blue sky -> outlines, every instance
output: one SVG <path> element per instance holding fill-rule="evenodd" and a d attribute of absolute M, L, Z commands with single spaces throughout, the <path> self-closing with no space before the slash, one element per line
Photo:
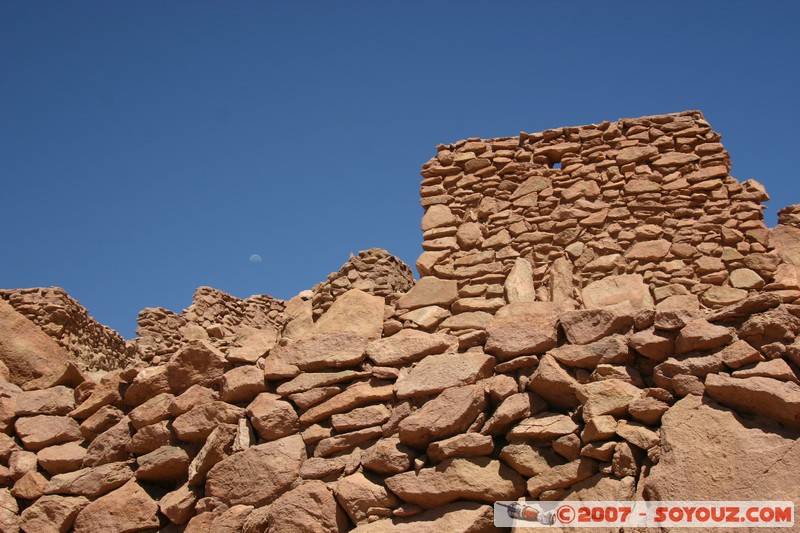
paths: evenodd
<path fill-rule="evenodd" d="M 474 136 L 488 137 L 689 109 L 702 109 L 732 155 L 734 177 L 762 181 L 773 197 L 765 217 L 772 226 L 778 207 L 800 202 L 797 172 L 796 124 L 800 123 L 799 3 L 718 1 L 628 2 L 154 2 L 37 2 L 4 0 L 0 6 L 0 288 L 62 285 L 98 319 L 131 338 L 140 308 L 162 306 L 178 311 L 190 304 L 196 286 L 211 285 L 241 297 L 262 292 L 286 299 L 337 271 L 351 252 L 382 246 L 412 265 L 420 252 L 419 166 L 435 154 L 435 144 Z M 259 264 L 248 260 L 253 253 L 264 258 Z"/>

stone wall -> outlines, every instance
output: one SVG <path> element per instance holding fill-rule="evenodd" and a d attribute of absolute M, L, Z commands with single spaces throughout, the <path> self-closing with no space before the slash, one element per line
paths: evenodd
<path fill-rule="evenodd" d="M 359 252 L 357 256 L 350 255 L 349 259 L 339 271 L 330 274 L 326 281 L 317 284 L 313 289 L 312 305 L 315 319 L 322 315 L 330 306 L 336 298 L 353 287 L 371 294 L 381 296 L 393 301 L 401 294 L 409 290 L 414 281 L 413 275 L 410 268 L 398 258 L 379 248 L 373 248 Z"/>
<path fill-rule="evenodd" d="M 560 296 L 582 301 L 581 290 L 593 281 L 617 274 L 640 274 L 652 290 L 672 284 L 682 285 L 709 307 L 722 307 L 746 296 L 748 291 L 771 283 L 775 265 L 763 219 L 761 202 L 769 198 L 761 185 L 750 179 L 741 184 L 729 174 L 730 157 L 699 110 L 576 127 L 567 127 L 511 137 L 486 140 L 474 138 L 438 147 L 438 155 L 423 166 L 421 193 L 425 215 L 422 222 L 424 252 L 416 263 L 421 275 L 457 281 L 461 302 L 454 303 L 453 313 L 483 304 L 473 298 L 495 299 L 503 293 L 502 285 L 518 257 L 531 263 L 538 300 L 552 300 L 554 276 L 563 278 L 575 290 Z"/>
<path fill-rule="evenodd" d="M 245 299 L 240 299 L 217 289 L 209 287 L 200 287 L 195 292 L 192 303 L 181 315 L 163 308 L 146 308 L 139 313 L 137 333 L 138 337 L 134 341 L 143 358 L 149 360 L 156 356 L 166 359 L 179 348 L 184 341 L 194 339 L 207 339 L 218 347 L 226 347 L 234 343 L 237 332 L 243 328 L 280 330 L 283 325 L 284 302 L 267 295 L 255 295 Z"/>
<path fill-rule="evenodd" d="M 59 287 L 6 290 L 0 290 L 0 297 L 9 302 L 15 310 L 33 322 L 54 339 L 63 348 L 86 366 L 87 370 L 112 370 L 131 365 L 138 358 L 135 347 L 127 343 L 117 332 L 93 319 L 84 307 Z"/>

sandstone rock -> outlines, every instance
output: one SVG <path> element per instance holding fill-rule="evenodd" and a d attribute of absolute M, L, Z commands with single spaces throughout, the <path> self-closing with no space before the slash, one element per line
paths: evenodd
<path fill-rule="evenodd" d="M 734 288 L 741 289 L 757 289 L 762 288 L 765 284 L 764 280 L 754 271 L 748 268 L 740 268 L 731 272 L 729 276 L 729 282 Z"/>
<path fill-rule="evenodd" d="M 159 510 L 173 523 L 179 525 L 188 522 L 194 513 L 194 507 L 197 500 L 197 494 L 195 490 L 187 485 L 183 485 L 177 489 L 164 495 L 159 501 Z"/>
<path fill-rule="evenodd" d="M 322 387 L 369 377 L 372 373 L 352 370 L 344 370 L 332 372 L 305 372 L 290 380 L 279 385 L 276 389 L 277 395 L 286 396 L 307 391 L 318 387 Z"/>
<path fill-rule="evenodd" d="M 427 449 L 427 456 L 436 463 L 452 457 L 471 457 L 492 455 L 494 448 L 494 443 L 491 436 L 477 433 L 465 433 L 440 441 L 431 443 Z"/>
<path fill-rule="evenodd" d="M 142 455 L 150 452 L 162 446 L 175 443 L 176 439 L 171 430 L 170 424 L 166 421 L 162 421 L 151 425 L 144 427 L 135 433 L 128 443 L 127 448 L 128 452 L 137 455 Z"/>
<path fill-rule="evenodd" d="M 708 307 L 717 309 L 731 305 L 744 300 L 748 294 L 746 290 L 722 286 L 714 286 L 705 291 L 700 298 L 702 303 Z"/>
<path fill-rule="evenodd" d="M 389 493 L 383 485 L 371 481 L 359 472 L 343 478 L 337 482 L 334 491 L 337 500 L 354 523 L 358 524 L 366 521 L 369 515 L 368 510 L 378 507 L 390 509 L 398 505 L 397 499 L 393 494 Z"/>
<path fill-rule="evenodd" d="M 131 424 L 137 430 L 141 428 L 170 418 L 170 407 L 175 400 L 174 395 L 167 393 L 162 393 L 146 401 L 130 411 L 128 416 Z"/>
<path fill-rule="evenodd" d="M 220 393 L 220 398 L 224 401 L 230 403 L 234 403 L 250 401 L 260 393 L 266 390 L 266 388 L 263 370 L 254 365 L 248 366 L 237 367 L 227 372 L 223 375 Z"/>
<path fill-rule="evenodd" d="M 235 341 L 236 345 L 228 350 L 226 357 L 228 361 L 239 363 L 254 364 L 260 358 L 266 355 L 277 343 L 279 334 L 278 330 L 273 327 L 265 327 L 261 329 L 251 328 L 246 326 L 241 328 L 237 332 Z"/>
<path fill-rule="evenodd" d="M 557 454 L 549 447 L 543 447 L 541 443 L 515 442 L 507 445 L 500 451 L 500 459 L 516 471 L 526 477 L 536 476 L 540 473 L 561 462 Z"/>
<path fill-rule="evenodd" d="M 227 363 L 223 354 L 207 341 L 189 341 L 176 353 L 172 357 L 166 367 L 166 376 L 171 389 L 175 394 L 183 392 L 193 385 L 213 386 L 219 383 L 224 373 Z"/>
<path fill-rule="evenodd" d="M 767 361 L 760 362 L 751 368 L 744 368 L 737 370 L 732 373 L 733 377 L 741 378 L 750 377 L 765 377 L 777 379 L 783 381 L 790 381 L 800 385 L 800 382 L 792 369 L 786 361 L 782 359 L 775 359 Z"/>
<path fill-rule="evenodd" d="M 232 453 L 234 441 L 237 434 L 237 426 L 232 424 L 220 424 L 211 433 L 200 450 L 189 465 L 188 474 L 188 485 L 193 486 L 204 484 L 208 472 L 218 463 L 227 457 Z"/>
<path fill-rule="evenodd" d="M 25 500 L 35 500 L 42 496 L 47 485 L 48 481 L 43 475 L 33 470 L 26 473 L 15 482 L 11 490 L 11 494 L 18 499 Z"/>
<path fill-rule="evenodd" d="M 346 464 L 345 457 L 339 456 L 333 457 L 312 457 L 303 462 L 300 472 L 300 477 L 304 479 L 313 479 L 338 478 L 345 468 Z"/>
<path fill-rule="evenodd" d="M 193 385 L 173 400 L 169 407 L 169 414 L 173 417 L 177 417 L 189 411 L 193 408 L 203 404 L 212 402 L 219 399 L 219 395 L 217 391 L 211 389 L 200 385 Z"/>
<path fill-rule="evenodd" d="M 176 418 L 173 423 L 173 430 L 179 439 L 185 442 L 203 442 L 219 424 L 234 424 L 245 415 L 245 410 L 221 401 L 216 401 L 197 406 L 188 412 Z"/>
<path fill-rule="evenodd" d="M 760 353 L 746 342 L 740 340 L 724 348 L 716 354 L 726 366 L 735 369 L 739 368 L 745 365 L 764 360 Z"/>
<path fill-rule="evenodd" d="M 153 366 L 142 369 L 129 385 L 125 391 L 124 400 L 125 405 L 136 406 L 160 394 L 170 392 L 170 387 L 167 372 L 167 368 L 164 364 L 157 366 Z"/>
<path fill-rule="evenodd" d="M 436 467 L 422 469 L 419 473 L 409 472 L 398 474 L 385 480 L 386 486 L 395 494 L 405 501 L 416 504 L 424 508 L 432 508 L 441 506 L 459 499 L 464 499 L 487 502 L 493 502 L 499 500 L 514 500 L 524 493 L 524 480 L 520 475 L 500 462 L 486 457 L 447 459 Z"/>
<path fill-rule="evenodd" d="M 109 531 L 136 531 L 159 527 L 159 521 L 157 516 L 158 505 L 136 482 L 132 480 L 121 487 L 97 499 L 80 511 L 75 519 L 74 528 L 75 533 L 105 533 Z"/>
<path fill-rule="evenodd" d="M 363 429 L 335 435 L 321 440 L 317 445 L 314 451 L 314 455 L 318 457 L 325 457 L 340 452 L 351 451 L 357 446 L 372 440 L 380 438 L 383 434 L 381 427 L 371 427 Z"/>
<path fill-rule="evenodd" d="M 49 446 L 74 441 L 79 441 L 83 439 L 78 424 L 74 419 L 63 416 L 37 415 L 37 416 L 18 418 L 15 424 L 15 431 L 27 450 L 37 451 Z"/>
<path fill-rule="evenodd" d="M 426 331 L 430 331 L 450 315 L 449 311 L 439 306 L 434 305 L 419 308 L 403 314 L 398 318 L 401 320 L 407 320 L 415 324 Z"/>
<path fill-rule="evenodd" d="M 85 468 L 72 472 L 56 475 L 51 478 L 45 491 L 46 494 L 55 494 L 85 496 L 89 498 L 96 498 L 123 485 L 135 475 L 126 463 L 119 462 L 105 464 L 95 467 Z"/>
<path fill-rule="evenodd" d="M 633 359 L 630 355 L 625 337 L 618 335 L 614 335 L 586 345 L 566 345 L 550 350 L 548 354 L 566 366 L 576 368 L 592 369 L 601 364 L 620 363 L 631 363 Z"/>
<path fill-rule="evenodd" d="M 275 440 L 296 433 L 299 428 L 299 419 L 295 410 L 288 402 L 282 400 L 276 395 L 264 392 L 260 394 L 248 405 L 246 412 L 254 428 L 264 440 Z"/>
<path fill-rule="evenodd" d="M 315 371 L 330 368 L 350 367 L 359 364 L 365 357 L 366 340 L 359 333 L 350 331 L 335 331 L 321 334 L 316 334 L 286 346 L 279 346 L 273 349 L 266 363 L 271 365 L 276 364 L 293 366 L 305 371 Z"/>
<path fill-rule="evenodd" d="M 620 420 L 616 428 L 616 433 L 625 440 L 643 450 L 648 450 L 659 443 L 659 438 L 658 434 L 642 425 L 624 420 Z"/>
<path fill-rule="evenodd" d="M 344 432 L 361 429 L 382 424 L 388 420 L 390 416 L 390 411 L 384 404 L 379 404 L 355 409 L 347 413 L 331 415 L 331 424 L 337 432 Z"/>
<path fill-rule="evenodd" d="M 789 313 L 785 308 L 780 307 L 766 312 L 753 315 L 739 328 L 738 337 L 757 348 L 775 342 L 788 343 L 792 342 L 800 331 L 800 318 Z"/>
<path fill-rule="evenodd" d="M 459 330 L 485 330 L 488 326 L 492 319 L 492 315 L 486 312 L 479 311 L 473 312 L 463 312 L 445 319 L 441 324 L 441 328 L 445 328 L 456 331 Z"/>
<path fill-rule="evenodd" d="M 800 487 L 795 481 L 800 471 L 800 442 L 791 435 L 762 430 L 744 421 L 733 412 L 698 396 L 688 396 L 675 404 L 664 416 L 661 429 L 662 451 L 659 463 L 653 467 L 645 481 L 645 493 L 650 500 L 682 500 L 686 498 L 712 500 L 784 499 L 797 501 L 800 496 Z M 742 483 L 742 479 L 759 479 L 757 484 Z M 758 461 L 742 461 L 741 457 L 758 457 Z"/>
<path fill-rule="evenodd" d="M 384 312 L 384 299 L 379 296 L 374 296 L 357 289 L 351 289 L 338 297 L 326 312 L 315 323 L 313 331 L 317 333 L 351 332 L 359 335 L 367 341 L 379 339 L 382 335 Z"/>
<path fill-rule="evenodd" d="M 696 319 L 689 323 L 681 329 L 676 341 L 676 353 L 681 354 L 694 351 L 713 350 L 725 346 L 731 341 L 733 337 L 730 330 L 724 327 L 711 324 L 706 319 Z"/>
<path fill-rule="evenodd" d="M 15 498 L 10 493 L 8 489 L 0 489 L 0 530 L 11 532 L 15 532 L 19 531 L 20 522 L 19 513 L 19 507 Z"/>
<path fill-rule="evenodd" d="M 542 412 L 534 415 L 520 422 L 508 432 L 507 437 L 509 441 L 519 440 L 550 441 L 562 436 L 572 433 L 578 430 L 578 425 L 574 422 L 568 416 L 550 412 Z"/>
<path fill-rule="evenodd" d="M 575 344 L 588 344 L 615 333 L 620 333 L 633 326 L 633 308 L 622 308 L 617 305 L 612 308 L 594 309 L 584 309 L 562 313 L 559 317 L 560 322 L 570 343 Z"/>
<path fill-rule="evenodd" d="M 178 447 L 172 446 L 164 446 L 154 451 L 137 458 L 138 467 L 136 471 L 136 479 L 147 482 L 161 482 L 172 483 L 181 481 L 187 478 L 190 459 L 186 451 Z"/>
<path fill-rule="evenodd" d="M 643 391 L 635 386 L 617 379 L 610 379 L 581 385 L 577 390 L 577 395 L 583 405 L 582 417 L 587 422 L 595 416 L 608 414 L 615 415 L 625 415 L 628 405 L 643 395 Z"/>
<path fill-rule="evenodd" d="M 30 471 L 36 471 L 37 465 L 37 457 L 35 453 L 29 451 L 20 450 L 11 452 L 8 461 L 8 470 L 7 475 L 14 480 L 18 479 Z"/>
<path fill-rule="evenodd" d="M 299 417 L 300 423 L 313 423 L 324 419 L 334 414 L 345 412 L 367 404 L 386 401 L 394 398 L 393 386 L 382 383 L 361 382 L 353 385 L 341 393 L 336 395 L 320 404 L 310 408 Z"/>
<path fill-rule="evenodd" d="M 527 489 L 530 496 L 535 499 L 545 490 L 562 489 L 567 488 L 594 475 L 597 469 L 596 461 L 588 458 L 583 458 L 561 465 L 554 466 L 529 479 L 527 483 Z"/>
<path fill-rule="evenodd" d="M 406 471 L 410 469 L 414 458 L 414 453 L 412 449 L 402 444 L 398 436 L 393 436 L 381 440 L 366 450 L 362 456 L 362 463 L 364 467 L 374 472 L 381 474 L 395 474 Z"/>
<path fill-rule="evenodd" d="M 789 427 L 800 428 L 800 386 L 791 382 L 785 382 L 770 378 L 760 377 L 735 378 L 723 374 L 711 374 L 706 377 L 705 386 L 706 392 L 719 403 L 743 412 L 760 414 L 778 421 Z"/>
<path fill-rule="evenodd" d="M 26 532 L 55 533 L 62 533 L 70 530 L 78 513 L 90 503 L 88 499 L 81 497 L 67 497 L 52 495 L 48 495 L 40 498 L 20 514 L 20 528 Z"/>
<path fill-rule="evenodd" d="M 448 307 L 458 299 L 457 281 L 453 280 L 447 280 L 441 279 L 431 276 L 427 276 L 419 279 L 409 292 L 400 297 L 397 303 L 397 308 L 412 310 L 429 306 L 437 306 Z"/>
<path fill-rule="evenodd" d="M 371 342 L 366 349 L 366 354 L 375 364 L 383 366 L 392 366 L 401 365 L 417 361 L 429 355 L 455 351 L 459 345 L 456 337 L 439 333 L 431 334 L 415 330 L 406 329 L 390 337 Z"/>
<path fill-rule="evenodd" d="M 695 395 L 702 396 L 705 392 L 705 387 L 703 382 L 698 377 L 690 375 L 678 375 L 672 378 L 671 384 L 674 391 L 677 396 L 682 397 L 689 395 Z"/>
<path fill-rule="evenodd" d="M 661 417 L 669 408 L 668 404 L 655 398 L 644 396 L 629 404 L 628 409 L 631 416 L 637 420 L 649 425 L 656 425 L 660 421 Z"/>
<path fill-rule="evenodd" d="M 455 387 L 444 390 L 441 394 L 427 403 L 402 421 L 399 426 L 399 438 L 402 443 L 419 448 L 426 448 L 431 442 L 463 432 L 471 425 L 479 413 L 483 412 L 486 407 L 486 401 L 483 388 L 477 385 Z"/>
<path fill-rule="evenodd" d="M 636 243 L 627 250 L 625 256 L 628 260 L 651 261 L 659 261 L 665 257 L 669 252 L 671 244 L 669 241 L 662 239 L 646 241 Z"/>
<path fill-rule="evenodd" d="M 530 263 L 523 258 L 518 258 L 515 262 L 506 280 L 504 285 L 506 301 L 510 303 L 519 302 L 531 302 L 536 300 L 533 278 L 533 270 Z"/>
<path fill-rule="evenodd" d="M 534 394 L 528 393 L 517 393 L 505 398 L 481 429 L 481 433 L 487 435 L 499 435 L 503 434 L 515 423 L 547 409 L 547 405 L 541 398 Z"/>
<path fill-rule="evenodd" d="M 555 314 L 513 314 L 508 316 L 494 317 L 486 329 L 487 336 L 486 347 L 486 352 L 498 357 L 501 362 L 520 355 L 541 354 L 556 346 L 558 338 L 557 321 Z"/>
<path fill-rule="evenodd" d="M 590 442 L 609 439 L 615 435 L 618 422 L 612 415 L 597 415 L 586 420 L 586 424 L 581 434 L 581 440 L 585 442 Z"/>
<path fill-rule="evenodd" d="M 653 146 L 646 146 L 633 146 L 621 149 L 617 152 L 616 161 L 620 166 L 636 162 L 651 160 L 653 157 L 658 155 L 658 149 Z"/>
<path fill-rule="evenodd" d="M 224 459 L 213 467 L 208 473 L 205 488 L 206 495 L 220 498 L 232 505 L 238 504 L 260 506 L 266 504 L 288 488 L 298 478 L 301 465 L 306 457 L 305 446 L 302 439 L 298 434 L 255 446 Z"/>
<path fill-rule="evenodd" d="M 65 370 L 71 358 L 57 343 L 23 315 L 19 313 L 6 301 L 0 298 L 0 330 L 4 331 L 0 339 L 0 360 L 7 367 L 10 379 L 14 384 L 22 386 L 31 381 L 43 378 L 47 379 L 52 377 L 61 375 Z"/>
<path fill-rule="evenodd" d="M 426 511 L 410 518 L 398 518 L 378 520 L 374 522 L 360 525 L 354 529 L 352 533 L 436 533 L 445 531 L 451 533 L 480 533 L 494 531 L 492 506 L 482 505 L 476 502 L 456 502 L 448 505 Z"/>
<path fill-rule="evenodd" d="M 614 305 L 628 301 L 635 310 L 652 308 L 654 304 L 649 288 L 644 282 L 642 276 L 637 274 L 625 274 L 623 275 L 611 276 L 590 283 L 582 290 L 583 305 L 588 309 L 595 309 Z"/>
<path fill-rule="evenodd" d="M 52 388 L 41 390 L 24 391 L 15 396 L 16 404 L 16 416 L 47 415 L 65 415 L 74 409 L 75 405 L 74 393 L 72 389 L 64 386 L 57 386 Z"/>
<path fill-rule="evenodd" d="M 242 529 L 242 533 L 259 533 L 267 531 L 271 533 L 296 533 L 308 531 L 313 531 L 321 533 L 339 533 L 347 530 L 346 519 L 337 505 L 333 495 L 323 481 L 308 481 L 284 493 L 267 507 L 258 509 L 249 515 Z M 261 516 L 257 514 L 261 509 L 266 509 Z"/>
<path fill-rule="evenodd" d="M 96 466 L 107 463 L 126 461 L 129 457 L 129 453 L 127 447 L 131 438 L 130 422 L 128 417 L 124 417 L 116 424 L 93 440 L 86 452 L 83 463 L 84 467 Z"/>
<path fill-rule="evenodd" d="M 39 465 L 47 472 L 52 475 L 70 472 L 81 468 L 87 450 L 78 443 L 73 441 L 69 443 L 45 448 L 36 453 Z"/>
<path fill-rule="evenodd" d="M 422 231 L 427 231 L 438 227 L 453 226 L 457 224 L 457 219 L 452 213 L 449 207 L 442 205 L 430 205 L 422 219 L 421 226 Z"/>
<path fill-rule="evenodd" d="M 528 388 L 543 398 L 550 404 L 560 408 L 568 409 L 576 406 L 580 403 L 577 396 L 578 383 L 551 355 L 545 355 L 541 360 L 529 383 Z"/>
<path fill-rule="evenodd" d="M 481 379 L 489 377 L 492 373 L 495 363 L 495 359 L 479 351 L 470 351 L 465 353 L 451 354 L 447 353 L 428 356 L 421 361 L 406 375 L 399 378 L 395 385 L 397 397 L 401 399 L 406 398 L 430 395 L 451 387 L 471 384 Z"/>
<path fill-rule="evenodd" d="M 220 513 L 211 523 L 210 530 L 214 532 L 225 533 L 238 533 L 242 530 L 245 523 L 254 508 L 253 506 L 245 505 L 234 505 Z"/>

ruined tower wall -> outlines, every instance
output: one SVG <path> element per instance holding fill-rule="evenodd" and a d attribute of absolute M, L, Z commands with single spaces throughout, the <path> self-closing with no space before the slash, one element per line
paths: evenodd
<path fill-rule="evenodd" d="M 573 272 L 574 300 L 582 301 L 581 289 L 593 281 L 618 274 L 639 274 L 652 289 L 680 283 L 709 307 L 722 307 L 771 282 L 777 260 L 770 255 L 769 230 L 764 226 L 761 203 L 769 198 L 762 186 L 751 179 L 741 183 L 730 175 L 731 158 L 699 110 L 622 120 L 487 140 L 473 138 L 438 147 L 438 155 L 422 166 L 421 202 L 426 211 L 422 223 L 424 252 L 416 262 L 420 275 L 458 281 L 460 298 L 495 298 L 503 295 L 502 285 L 517 257 L 530 261 L 539 299 L 552 299 L 551 264 L 562 258 Z M 451 312 L 466 308 L 456 302 Z"/>

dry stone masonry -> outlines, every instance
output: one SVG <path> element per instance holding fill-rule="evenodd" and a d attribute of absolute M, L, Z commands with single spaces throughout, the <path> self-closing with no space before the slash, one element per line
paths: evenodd
<path fill-rule="evenodd" d="M 0 531 L 379 532 L 494 532 L 491 502 L 498 500 L 800 500 L 800 206 L 781 209 L 777 228 L 765 228 L 761 214 L 762 186 L 730 178 L 728 155 L 700 113 L 693 111 L 489 140 L 471 139 L 439 148 L 437 157 L 423 167 L 424 251 L 417 264 L 422 277 L 414 283 L 407 267 L 381 249 L 362 252 L 326 281 L 284 303 L 265 296 L 241 300 L 206 287 L 183 314 L 148 309 L 140 315 L 139 361 L 90 375 L 45 332 L 47 322 L 32 320 L 0 301 L 0 306 L 0 525 Z"/>
<path fill-rule="evenodd" d="M 136 348 L 125 341 L 122 336 L 110 328 L 99 323 L 91 317 L 86 309 L 59 287 L 10 290 L 0 290 L 0 299 L 6 300 L 14 309 L 37 325 L 50 336 L 65 350 L 84 363 L 89 370 L 121 368 L 132 363 L 137 357 Z"/>

